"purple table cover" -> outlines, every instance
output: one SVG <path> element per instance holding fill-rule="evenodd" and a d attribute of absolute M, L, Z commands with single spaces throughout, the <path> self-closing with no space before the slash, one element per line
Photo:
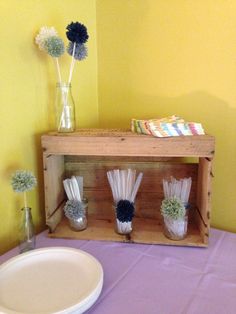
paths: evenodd
<path fill-rule="evenodd" d="M 91 314 L 215 314 L 236 314 L 236 234 L 213 229 L 211 229 L 209 248 L 198 248 L 152 245 L 131 244 L 114 242 L 56 239 L 48 238 L 46 231 L 37 236 L 37 248 L 61 246 L 77 248 L 85 251 L 96 257 L 102 265 L 104 270 L 104 284 L 102 292 L 98 300 L 86 313 Z M 18 247 L 0 256 L 0 264 L 18 254 Z"/>

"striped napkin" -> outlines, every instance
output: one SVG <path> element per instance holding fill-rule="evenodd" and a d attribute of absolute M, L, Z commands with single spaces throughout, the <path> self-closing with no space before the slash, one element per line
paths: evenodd
<path fill-rule="evenodd" d="M 191 122 L 187 122 L 183 119 L 177 116 L 174 115 L 160 119 L 143 120 L 133 119 L 131 121 L 131 130 L 136 133 L 152 135 L 158 137 L 184 136 L 201 135 L 205 134 L 204 130 L 201 123 Z"/>

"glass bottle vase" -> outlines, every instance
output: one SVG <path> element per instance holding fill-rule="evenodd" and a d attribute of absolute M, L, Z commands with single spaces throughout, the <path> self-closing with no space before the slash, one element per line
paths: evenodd
<path fill-rule="evenodd" d="M 57 128 L 58 132 L 74 132 L 76 127 L 75 126 L 75 105 L 71 90 L 71 84 L 66 83 L 64 82 L 60 82 L 62 83 L 57 83 L 56 88 L 56 104 L 55 102 L 56 110 L 56 120 Z"/>
<path fill-rule="evenodd" d="M 35 249 L 35 237 L 34 226 L 30 207 L 23 207 L 22 210 L 23 214 L 22 221 L 20 229 L 20 233 L 19 240 L 20 241 L 19 246 L 20 253 L 22 253 Z"/>

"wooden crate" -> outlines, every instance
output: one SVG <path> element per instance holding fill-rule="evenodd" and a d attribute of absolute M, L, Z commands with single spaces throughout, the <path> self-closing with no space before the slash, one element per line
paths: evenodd
<path fill-rule="evenodd" d="M 211 179 L 211 169 L 215 143 L 214 137 L 207 135 L 199 136 L 161 138 L 135 134 L 128 131 L 112 130 L 100 130 L 90 129 L 68 134 L 54 133 L 42 136 L 42 142 L 44 166 L 45 200 L 46 222 L 49 227 L 51 237 L 105 240 L 142 243 L 195 246 L 207 246 L 209 233 L 210 219 Z M 174 241 L 167 239 L 162 232 L 162 221 L 160 213 L 160 206 L 163 199 L 162 179 L 171 176 L 178 178 L 192 177 L 193 182 L 190 197 L 191 210 L 188 234 L 184 240 Z M 114 213 L 112 197 L 106 174 L 107 170 L 128 168 L 135 169 L 139 172 L 143 171 L 144 175 L 135 203 L 135 217 L 133 223 L 133 232 L 129 235 L 118 235 L 114 230 Z M 63 208 L 66 198 L 61 180 L 72 175 L 79 175 L 84 177 L 84 193 L 89 202 L 88 228 L 80 232 L 72 231 L 69 227 L 67 219 L 63 215 Z"/>

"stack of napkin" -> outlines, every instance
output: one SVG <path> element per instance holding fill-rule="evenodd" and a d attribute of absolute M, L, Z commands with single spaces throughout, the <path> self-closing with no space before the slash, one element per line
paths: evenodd
<path fill-rule="evenodd" d="M 184 136 L 197 135 L 201 135 L 205 134 L 203 127 L 200 123 L 192 122 L 187 122 L 183 119 L 177 116 L 173 115 L 165 118 L 160 119 L 142 120 L 132 119 L 131 124 L 131 130 L 134 132 L 144 134 L 152 135 L 158 137 Z"/>

